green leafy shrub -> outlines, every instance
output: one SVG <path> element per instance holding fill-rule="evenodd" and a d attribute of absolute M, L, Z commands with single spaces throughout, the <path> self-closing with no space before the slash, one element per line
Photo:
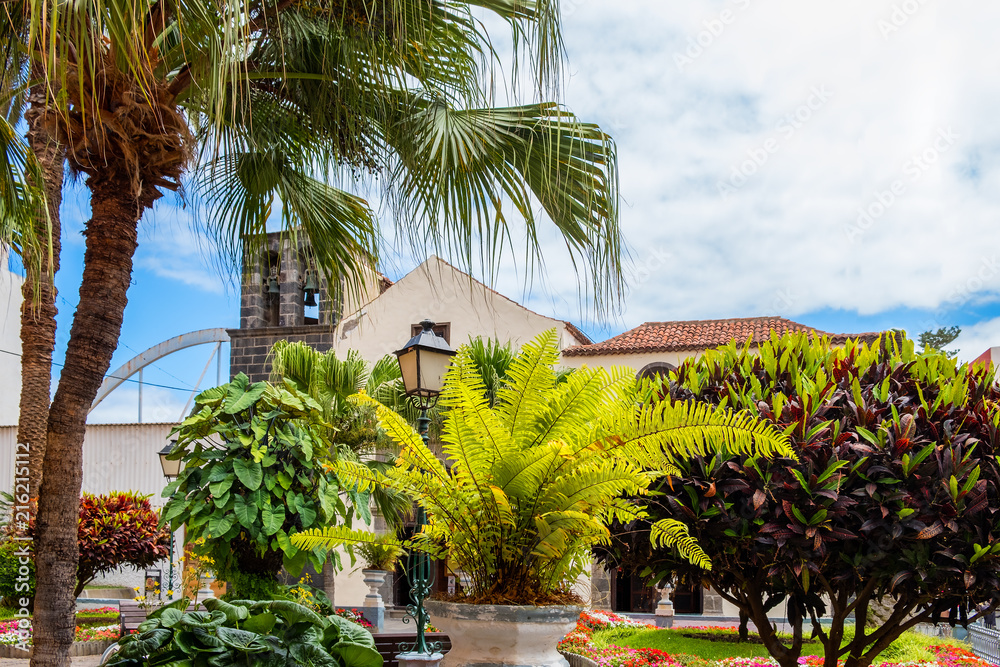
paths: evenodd
<path fill-rule="evenodd" d="M 251 384 L 243 373 L 229 383 L 200 393 L 192 414 L 175 431 L 177 442 L 171 456 L 185 461 L 180 477 L 165 488 L 163 496 L 169 498 L 163 510 L 163 520 L 176 528 L 183 524 L 196 555 L 208 556 L 219 579 L 228 583 L 227 598 L 271 599 L 281 590 L 277 577 L 283 566 L 296 576 L 308 560 L 319 570 L 328 556 L 325 548 L 300 550 L 289 538 L 305 528 L 342 522 L 350 525 L 357 511 L 365 522 L 371 521 L 368 496 L 343 487 L 329 466 L 340 455 L 357 459 L 349 449 L 330 444 L 325 438 L 322 411 L 314 399 L 289 384 L 279 387 L 264 382 Z M 348 509 L 341 494 L 353 500 Z"/>
<path fill-rule="evenodd" d="M 285 600 L 227 602 L 211 598 L 202 602 L 208 611 L 187 612 L 189 600 L 184 598 L 154 611 L 135 633 L 119 640 L 120 649 L 108 667 L 145 667 L 149 665 L 209 665 L 216 667 L 247 665 L 266 667 L 284 667 L 291 664 L 331 667 L 382 667 L 383 659 L 376 650 L 373 636 L 362 627 L 336 615 L 321 616 L 304 606 Z"/>
<path fill-rule="evenodd" d="M 20 566 L 21 568 L 20 557 L 16 552 L 22 547 L 18 542 L 10 540 L 0 544 L 0 595 L 9 607 L 19 607 L 17 601 L 22 597 L 33 598 L 35 588 L 35 567 L 33 558 L 29 558 L 28 568 L 29 572 L 27 581 L 18 581 Z"/>
<path fill-rule="evenodd" d="M 1000 442 L 999 392 L 990 369 L 961 365 L 939 352 L 917 353 L 912 341 L 890 335 L 869 346 L 850 340 L 842 349 L 804 335 L 789 335 L 762 343 L 756 351 L 732 344 L 683 363 L 662 387 L 662 402 L 697 401 L 749 411 L 782 429 L 793 441 L 798 457 L 766 460 L 744 454 L 695 456 L 677 462 L 678 474 L 654 485 L 659 495 L 634 499 L 646 507 L 649 519 L 617 525 L 612 548 L 598 550 L 599 557 L 660 582 L 674 577 L 706 582 L 753 620 L 769 653 L 783 666 L 794 667 L 803 650 L 803 626 L 810 623 L 824 646 L 828 667 L 843 658 L 847 667 L 864 667 L 916 623 L 966 623 L 1000 606 L 1000 470 L 996 458 Z M 711 572 L 693 566 L 673 549 L 651 547 L 649 535 L 656 520 L 683 523 L 712 559 Z M 869 606 L 877 601 L 891 610 L 888 619 L 876 627 L 850 629 L 851 617 L 866 618 Z M 775 607 L 787 613 L 794 631 L 790 639 L 777 636 L 766 616 Z M 823 626 L 818 620 L 829 612 L 833 625 Z"/>

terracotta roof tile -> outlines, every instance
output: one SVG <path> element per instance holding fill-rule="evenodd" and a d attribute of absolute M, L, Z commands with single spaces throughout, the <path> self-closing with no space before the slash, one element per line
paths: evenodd
<path fill-rule="evenodd" d="M 648 322 L 600 343 L 574 346 L 563 351 L 564 356 L 590 356 L 655 352 L 703 350 L 726 344 L 733 340 L 743 342 L 752 337 L 754 341 L 765 340 L 773 330 L 780 335 L 787 332 L 809 332 L 830 337 L 833 343 L 842 344 L 848 338 L 859 338 L 869 343 L 881 334 L 874 332 L 855 334 L 830 334 L 781 317 L 755 317 L 730 319 L 662 322 Z"/>

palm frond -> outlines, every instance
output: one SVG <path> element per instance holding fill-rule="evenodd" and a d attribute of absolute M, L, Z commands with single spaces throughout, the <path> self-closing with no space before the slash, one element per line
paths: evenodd
<path fill-rule="evenodd" d="M 462 110 L 453 108 L 445 99 L 412 96 L 399 102 L 397 117 L 385 127 L 386 140 L 398 157 L 392 177 L 395 188 L 392 200 L 398 220 L 412 221 L 408 231 L 415 244 L 431 239 L 435 251 L 453 256 L 465 267 L 473 266 L 472 248 L 482 247 L 482 255 L 492 266 L 514 236 L 503 207 L 506 201 L 516 210 L 516 224 L 527 227 L 526 249 L 531 259 L 543 265 L 534 201 L 539 202 L 560 233 L 575 267 L 587 274 L 598 306 L 617 299 L 621 293 L 622 248 L 618 240 L 618 182 L 614 142 L 595 125 L 579 122 L 571 113 L 551 103 L 516 107 Z"/>

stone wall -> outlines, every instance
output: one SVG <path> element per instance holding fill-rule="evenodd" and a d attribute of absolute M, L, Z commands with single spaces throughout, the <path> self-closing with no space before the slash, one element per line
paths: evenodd
<path fill-rule="evenodd" d="M 611 610 L 612 606 L 611 602 L 611 577 L 608 571 L 604 569 L 603 565 L 593 562 L 591 574 L 591 607 L 598 609 Z"/>
<path fill-rule="evenodd" d="M 335 332 L 333 327 L 320 325 L 304 325 L 300 326 L 264 327 L 250 329 L 228 329 L 231 342 L 230 372 L 234 376 L 241 372 L 246 374 L 252 382 L 264 381 L 268 379 L 271 368 L 269 353 L 273 345 L 280 340 L 301 341 L 321 352 L 325 352 L 333 348 Z"/>

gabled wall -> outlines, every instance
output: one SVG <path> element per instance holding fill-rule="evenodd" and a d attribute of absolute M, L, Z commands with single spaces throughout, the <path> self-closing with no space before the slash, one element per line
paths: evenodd
<path fill-rule="evenodd" d="M 495 292 L 439 258 L 432 256 L 369 303 L 353 313 L 346 313 L 335 329 L 334 349 L 340 354 L 356 348 L 366 360 L 372 362 L 400 348 L 411 336 L 411 327 L 426 318 L 439 323 L 450 323 L 450 345 L 455 348 L 476 336 L 492 337 L 521 346 L 545 330 L 554 328 L 558 330 L 560 350 L 579 343 L 565 322 L 538 314 Z"/>

